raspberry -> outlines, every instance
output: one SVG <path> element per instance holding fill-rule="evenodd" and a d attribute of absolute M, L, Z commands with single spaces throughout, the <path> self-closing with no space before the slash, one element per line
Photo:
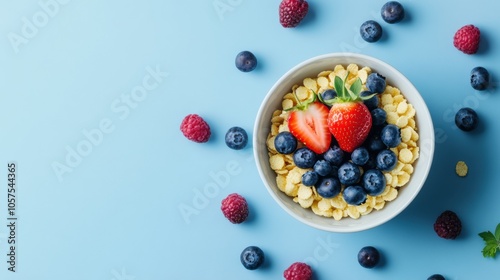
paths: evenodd
<path fill-rule="evenodd" d="M 454 239 L 460 234 L 462 227 L 461 222 L 458 216 L 453 212 L 449 210 L 446 210 L 437 218 L 434 224 L 434 229 L 438 236 L 442 238 L 449 239 Z"/>
<path fill-rule="evenodd" d="M 310 266 L 305 263 L 299 262 L 294 262 L 290 267 L 285 270 L 283 275 L 286 280 L 308 280 L 312 279 L 312 270 Z"/>
<path fill-rule="evenodd" d="M 280 3 L 279 10 L 279 18 L 280 22 L 283 27 L 288 28 L 294 27 L 298 25 L 306 15 L 308 11 L 308 2 L 304 0 L 284 0 Z"/>
<path fill-rule="evenodd" d="M 182 121 L 180 128 L 185 137 L 192 141 L 199 143 L 207 142 L 211 135 L 210 127 L 207 123 L 203 118 L 196 114 L 188 114 Z"/>
<path fill-rule="evenodd" d="M 247 201 L 241 195 L 234 193 L 228 195 L 224 200 L 223 198 L 221 205 L 221 209 L 224 215 L 231 223 L 235 224 L 239 224 L 243 222 L 247 219 L 249 213 Z"/>
<path fill-rule="evenodd" d="M 480 40 L 480 30 L 473 25 L 469 24 L 464 26 L 457 31 L 454 36 L 453 41 L 454 46 L 459 50 L 467 54 L 473 54 L 477 52 Z"/>

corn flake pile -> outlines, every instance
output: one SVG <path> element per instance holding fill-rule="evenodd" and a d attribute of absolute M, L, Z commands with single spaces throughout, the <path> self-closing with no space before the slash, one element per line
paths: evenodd
<path fill-rule="evenodd" d="M 407 184 L 414 170 L 413 164 L 419 158 L 419 150 L 418 143 L 419 137 L 415 120 L 415 109 L 400 92 L 398 88 L 387 85 L 385 91 L 379 95 L 380 100 L 379 106 L 387 112 L 387 123 L 396 125 L 400 128 L 402 141 L 397 147 L 391 149 L 398 157 L 397 166 L 389 172 L 383 172 L 385 176 L 387 185 L 383 193 L 377 196 L 367 195 L 366 202 L 358 206 L 348 205 L 345 201 L 341 193 L 335 197 L 328 199 L 321 197 L 316 191 L 315 187 L 309 187 L 302 184 L 302 175 L 310 169 L 303 169 L 295 166 L 292 154 L 286 155 L 277 152 L 274 145 L 274 140 L 277 134 L 283 131 L 289 131 L 287 121 L 289 112 L 284 111 L 298 104 L 295 95 L 300 101 L 304 101 L 312 97 L 314 93 L 320 93 L 328 89 L 333 89 L 335 75 L 343 79 L 349 72 L 346 82 L 347 89 L 359 77 L 363 85 L 363 90 L 366 90 L 366 80 L 371 71 L 368 67 L 359 68 L 357 64 L 350 64 L 346 68 L 342 65 L 335 66 L 333 71 L 321 71 L 316 78 L 305 78 L 302 85 L 294 85 L 291 92 L 284 95 L 282 102 L 282 108 L 274 111 L 271 121 L 272 125 L 267 140 L 267 144 L 270 166 L 276 173 L 276 182 L 279 189 L 291 198 L 303 208 L 310 208 L 315 214 L 326 217 L 333 217 L 336 221 L 348 217 L 356 219 L 373 211 L 382 209 L 387 202 L 397 199 L 399 189 Z"/>

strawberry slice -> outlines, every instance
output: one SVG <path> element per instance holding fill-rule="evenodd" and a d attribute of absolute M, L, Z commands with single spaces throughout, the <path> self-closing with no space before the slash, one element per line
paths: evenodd
<path fill-rule="evenodd" d="M 330 131 L 338 142 L 340 148 L 347 152 L 351 152 L 363 144 L 369 134 L 372 124 L 372 118 L 369 110 L 364 103 L 357 101 L 359 102 L 341 102 L 333 104 L 330 110 L 327 123 Z"/>
<path fill-rule="evenodd" d="M 291 133 L 300 141 L 317 154 L 321 154 L 327 151 L 330 146 L 332 136 L 328 127 L 327 120 L 329 112 L 329 108 L 324 104 L 320 102 L 313 102 L 305 105 L 301 108 L 291 112 L 288 118 L 288 127 Z"/>

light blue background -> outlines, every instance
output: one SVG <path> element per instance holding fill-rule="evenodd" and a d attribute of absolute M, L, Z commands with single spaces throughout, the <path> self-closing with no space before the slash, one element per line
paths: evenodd
<path fill-rule="evenodd" d="M 379 10 L 386 1 L 332 1 L 310 0 L 310 12 L 301 25 L 293 30 L 279 26 L 277 11 L 279 1 L 219 0 L 61 1 L 44 23 L 43 9 L 38 0 L 11 1 L 0 0 L 0 183 L 0 279 L 128 279 L 145 280 L 174 279 L 280 279 L 284 269 L 293 262 L 309 260 L 318 279 L 425 279 L 433 273 L 442 273 L 448 280 L 499 279 L 500 260 L 482 258 L 483 241 L 476 235 L 481 231 L 492 230 L 500 220 L 500 183 L 498 139 L 500 135 L 497 82 L 499 77 L 500 7 L 495 1 L 477 0 L 466 5 L 455 1 L 402 1 L 408 14 L 404 22 L 390 26 L 381 20 Z M 350 51 L 374 56 L 395 66 L 414 83 L 427 103 L 435 124 L 437 144 L 434 163 L 425 186 L 412 204 L 393 220 L 375 229 L 353 234 L 335 234 L 313 229 L 291 218 L 270 198 L 258 175 L 250 146 L 235 152 L 225 146 L 223 136 L 230 126 L 242 126 L 252 135 L 253 122 L 261 101 L 276 80 L 291 67 L 312 56 L 339 51 Z M 7 201 L 6 164 L 12 160 L 18 164 L 18 190 L 17 273 L 7 272 Z M 247 197 L 251 212 L 250 220 L 240 225 L 230 224 L 220 213 L 220 200 L 233 191 Z M 201 114 L 211 125 L 213 135 L 209 143 L 199 144 L 186 140 L 178 129 L 182 118 L 189 113 Z M 466 55 L 453 48 L 452 37 L 457 28 L 469 23 L 477 25 L 483 34 L 479 54 Z M 431 227 L 435 219 L 446 208 L 455 211 L 463 221 L 463 232 L 456 241 L 438 238 Z M 65 163 L 68 152 L 88 143 L 83 131 L 95 131 L 104 120 L 111 127 L 91 145 L 91 150 L 58 178 L 52 165 Z M 481 122 L 479 129 L 471 134 L 455 129 L 452 115 L 464 105 L 477 109 Z M 244 269 L 239 260 L 239 253 L 250 244 L 260 246 L 266 254 L 266 266 L 254 272 Z M 382 265 L 372 270 L 362 268 L 356 261 L 357 250 L 366 245 L 377 246 L 383 255 Z M 483 66 L 491 72 L 493 87 L 485 93 L 476 92 L 469 86 L 469 73 L 474 66 Z M 360 39 L 357 28 L 367 19 L 379 20 L 386 33 L 380 42 L 369 44 Z M 234 66 L 234 57 L 241 50 L 251 50 L 257 57 L 260 65 L 253 73 L 241 73 Z M 9 38 L 14 33 L 22 37 L 25 20 L 42 24 L 17 46 Z M 145 81 L 157 85 L 128 106 L 124 100 Z M 467 178 L 459 178 L 454 171 L 457 160 L 465 160 L 471 169 Z M 192 207 L 197 211 L 183 217 L 181 207 Z M 147 80 L 152 69 L 161 72 L 157 80 Z M 199 197 L 208 188 L 212 197 Z M 214 5 L 225 6 L 226 10 L 218 11 Z"/>

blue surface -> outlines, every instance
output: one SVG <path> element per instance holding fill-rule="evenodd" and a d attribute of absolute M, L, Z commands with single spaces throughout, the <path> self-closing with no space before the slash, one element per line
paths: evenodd
<path fill-rule="evenodd" d="M 198 1 L 147 0 L 143 1 L 64 1 L 42 8 L 49 0 L 1 1 L 0 6 L 0 86 L 0 118 L 2 134 L 0 140 L 0 279 L 279 279 L 287 266 L 296 261 L 309 261 L 318 279 L 425 279 L 432 274 L 441 272 L 448 280 L 499 279 L 500 260 L 482 258 L 483 241 L 477 235 L 480 231 L 493 230 L 500 220 L 500 183 L 498 139 L 500 135 L 497 82 L 499 77 L 499 4 L 494 1 L 478 0 L 462 6 L 453 1 L 402 1 L 408 15 L 404 22 L 392 25 L 382 22 L 378 11 L 385 1 L 328 1 L 310 0 L 310 12 L 301 25 L 294 29 L 284 29 L 278 24 L 277 9 L 279 1 L 218 0 Z M 225 146 L 223 136 L 230 126 L 242 126 L 252 135 L 253 122 L 261 101 L 276 80 L 294 65 L 316 55 L 341 51 L 359 52 L 379 58 L 396 67 L 414 83 L 428 104 L 436 129 L 436 149 L 434 164 L 424 188 L 413 203 L 393 220 L 375 229 L 353 234 L 337 234 L 320 231 L 301 224 L 289 216 L 272 200 L 259 178 L 250 146 L 235 152 Z M 16 249 L 16 273 L 8 272 L 7 167 L 8 162 L 17 162 Z M 233 191 L 247 197 L 251 211 L 251 219 L 240 226 L 231 224 L 220 213 L 220 200 Z M 186 140 L 178 130 L 182 118 L 189 113 L 201 114 L 212 127 L 213 136 L 208 143 L 198 144 Z M 479 54 L 466 55 L 453 48 L 452 37 L 457 29 L 471 22 L 483 31 Z M 463 221 L 463 232 L 456 241 L 438 238 L 431 227 L 435 219 L 446 208 L 455 211 Z M 465 133 L 454 128 L 453 114 L 464 105 L 476 109 L 482 122 L 475 133 Z M 256 271 L 245 271 L 239 260 L 239 253 L 250 244 L 260 246 L 266 254 L 266 266 Z M 377 246 L 383 255 L 383 265 L 371 270 L 362 268 L 356 261 L 357 250 L 366 245 Z M 358 30 L 361 23 L 369 19 L 379 20 L 386 33 L 380 42 L 370 44 L 361 41 Z M 493 86 L 486 92 L 476 92 L 469 86 L 469 71 L 476 66 L 483 66 L 491 72 Z M 260 65 L 253 73 L 241 73 L 234 66 L 234 57 L 240 50 L 251 50 L 257 57 Z M 465 160 L 471 169 L 468 176 L 460 179 L 454 171 L 457 160 Z M 191 209 L 190 214 L 182 215 L 180 209 Z M 84 156 L 74 156 L 78 149 Z"/>

